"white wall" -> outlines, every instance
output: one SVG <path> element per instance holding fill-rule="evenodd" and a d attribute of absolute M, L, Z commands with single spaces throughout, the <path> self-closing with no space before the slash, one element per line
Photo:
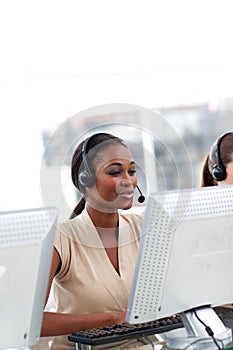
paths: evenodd
<path fill-rule="evenodd" d="M 232 96 L 233 80 L 232 19 L 231 0 L 168 1 L 102 0 L 95 1 L 63 0 L 1 0 L 0 5 L 0 143 L 1 170 L 0 189 L 0 210 L 41 206 L 39 169 L 43 150 L 41 138 L 41 131 L 46 128 L 54 130 L 69 117 L 87 108 L 106 103 L 127 103 L 139 105 L 149 108 Z"/>

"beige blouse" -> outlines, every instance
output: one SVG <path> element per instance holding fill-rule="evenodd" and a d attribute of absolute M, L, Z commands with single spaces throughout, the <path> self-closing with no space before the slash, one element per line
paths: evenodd
<path fill-rule="evenodd" d="M 62 264 L 61 269 L 54 281 L 54 297 L 57 307 L 57 312 L 72 313 L 83 313 L 104 312 L 126 310 L 132 281 L 142 223 L 142 219 L 141 215 L 129 213 L 119 213 L 119 220 L 118 253 L 119 267 L 119 275 L 114 268 L 107 255 L 97 231 L 92 222 L 86 210 L 84 210 L 80 215 L 73 219 L 59 225 L 55 240 L 55 247 L 60 255 Z"/>

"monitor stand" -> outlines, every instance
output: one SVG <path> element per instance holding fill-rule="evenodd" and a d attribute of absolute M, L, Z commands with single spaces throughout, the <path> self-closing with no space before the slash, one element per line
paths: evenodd
<path fill-rule="evenodd" d="M 217 349 L 217 346 L 212 337 L 207 333 L 206 326 L 208 326 L 212 331 L 216 340 L 219 345 L 219 348 L 223 348 L 232 341 L 232 330 L 225 327 L 221 320 L 215 312 L 210 306 L 203 306 L 205 307 L 200 307 L 180 313 L 181 317 L 184 327 L 166 333 L 166 343 L 168 347 L 178 349 L 183 349 L 187 346 L 192 346 L 192 349 Z"/>

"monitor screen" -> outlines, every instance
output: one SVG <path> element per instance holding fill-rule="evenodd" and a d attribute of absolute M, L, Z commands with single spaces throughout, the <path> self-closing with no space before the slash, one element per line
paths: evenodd
<path fill-rule="evenodd" d="M 21 348 L 30 346 L 36 343 L 40 336 L 41 327 L 51 261 L 52 255 L 55 226 L 57 218 L 57 210 L 54 208 L 39 208 L 26 210 L 0 212 L 0 327 L 1 331 L 0 344 L 0 348 Z"/>
<path fill-rule="evenodd" d="M 140 323 L 158 319 L 205 306 L 210 307 L 214 306 L 233 302 L 233 276 L 232 272 L 233 260 L 233 186 L 227 185 L 193 189 L 189 189 L 151 194 L 148 199 L 144 214 L 144 218 L 139 248 L 126 318 L 129 323 Z"/>

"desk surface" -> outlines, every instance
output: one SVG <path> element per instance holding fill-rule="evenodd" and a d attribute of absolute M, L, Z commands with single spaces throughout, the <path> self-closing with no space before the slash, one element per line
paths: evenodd
<path fill-rule="evenodd" d="M 32 350 L 76 350 L 76 344 L 73 342 L 69 342 L 67 338 L 67 336 L 60 336 L 58 337 L 42 337 L 37 344 L 32 347 Z M 110 344 L 106 344 L 103 346 L 99 346 L 91 348 L 96 350 L 103 349 L 108 349 L 121 350 L 125 349 L 136 350 L 149 350 L 153 349 L 151 344 L 146 344 L 142 342 L 136 340 L 132 340 L 119 345 L 113 344 L 115 343 Z M 156 347 L 157 350 L 163 349 L 167 349 L 165 343 L 157 346 Z"/>
<path fill-rule="evenodd" d="M 58 337 L 45 337 L 41 338 L 37 344 L 33 346 L 31 350 L 78 350 L 75 343 L 67 341 L 67 336 L 62 336 Z M 107 349 L 112 350 L 122 350 L 126 349 L 131 350 L 152 350 L 152 344 L 146 344 L 136 340 L 133 340 L 119 345 L 113 344 L 115 343 L 110 344 L 106 344 L 103 346 L 91 347 L 88 349 L 99 350 Z M 165 342 L 155 342 L 154 345 L 155 345 L 154 349 L 159 350 L 172 350 L 167 347 Z M 226 346 L 224 350 L 233 350 L 233 343 Z"/>

